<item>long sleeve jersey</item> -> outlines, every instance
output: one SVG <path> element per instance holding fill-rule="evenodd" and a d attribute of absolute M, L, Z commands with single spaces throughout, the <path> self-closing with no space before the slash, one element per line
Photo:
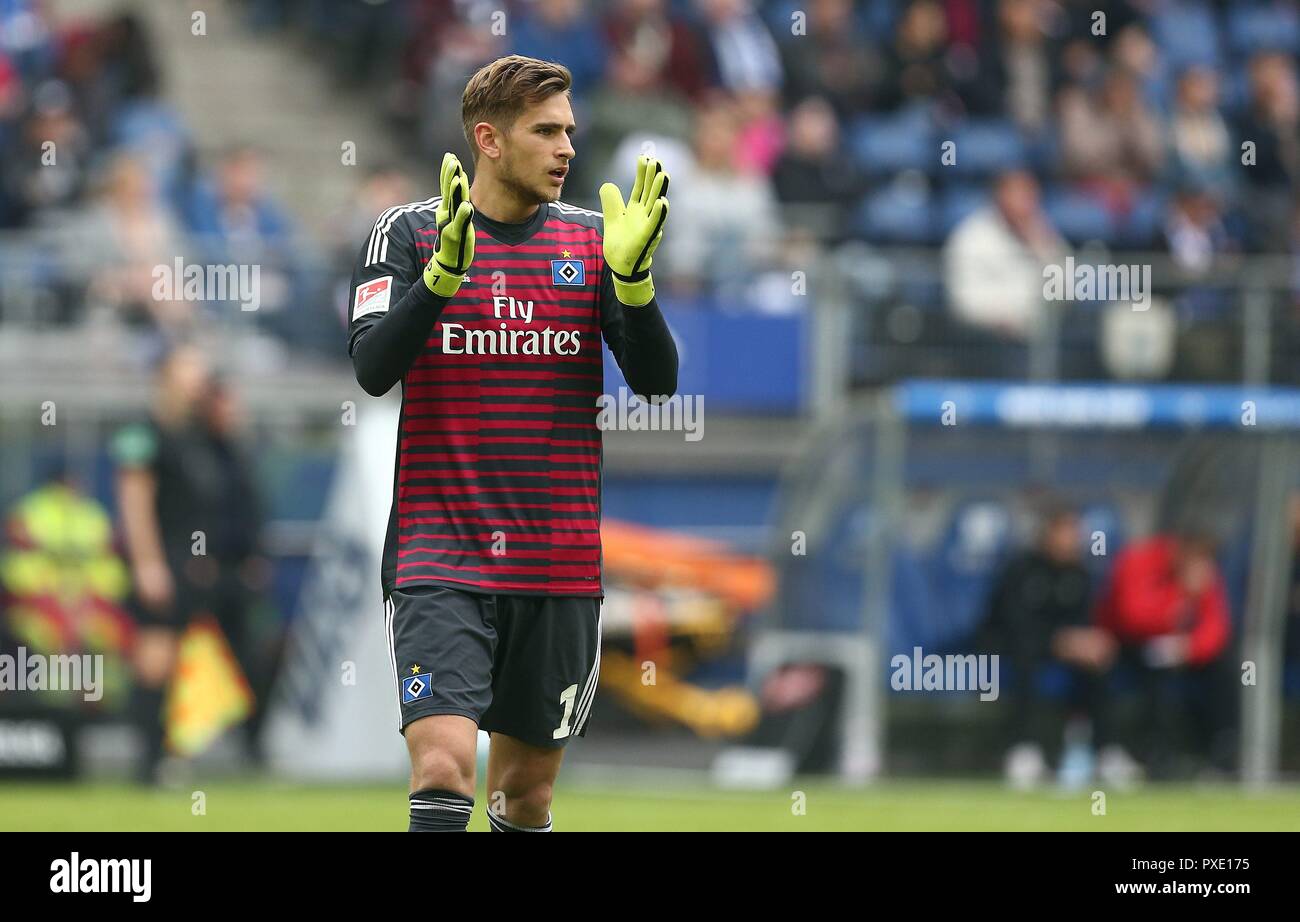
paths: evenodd
<path fill-rule="evenodd" d="M 677 350 L 657 303 L 632 308 L 619 303 L 602 252 L 603 217 L 598 213 L 557 202 L 540 206 L 532 218 L 520 224 L 504 224 L 475 213 L 476 256 L 465 280 L 451 300 L 432 294 L 421 277 L 436 242 L 435 199 L 391 208 L 379 217 L 361 249 L 352 279 L 349 348 L 359 384 L 372 396 L 382 396 L 400 381 L 402 398 L 397 437 L 394 491 L 381 569 L 383 592 L 418 585 L 441 585 L 472 592 L 530 595 L 601 596 L 600 506 L 602 442 L 597 420 L 603 387 L 602 336 L 635 394 L 667 397 L 677 390 Z"/>

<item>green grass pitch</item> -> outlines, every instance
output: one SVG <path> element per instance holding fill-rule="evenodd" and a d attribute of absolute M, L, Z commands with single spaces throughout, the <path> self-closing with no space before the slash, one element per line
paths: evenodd
<path fill-rule="evenodd" d="M 1252 793 L 1233 787 L 1151 787 L 1106 795 L 1106 815 L 1094 815 L 1092 790 L 1069 795 L 1054 792 L 1016 793 L 991 782 L 886 782 L 858 790 L 811 781 L 776 792 L 719 791 L 702 786 L 612 787 L 560 782 L 554 807 L 555 827 L 562 831 L 750 831 L 1063 830 L 1088 831 L 1187 830 L 1300 830 L 1300 789 L 1284 788 Z M 95 831 L 100 830 L 249 831 L 394 831 L 406 828 L 405 793 L 401 785 L 311 786 L 275 782 L 211 782 L 183 790 L 142 790 L 122 785 L 0 784 L 0 831 Z M 485 795 L 480 791 L 471 830 L 486 831 Z M 192 814 L 192 790 L 204 792 L 206 815 Z M 804 793 L 806 812 L 796 814 L 796 791 Z"/>

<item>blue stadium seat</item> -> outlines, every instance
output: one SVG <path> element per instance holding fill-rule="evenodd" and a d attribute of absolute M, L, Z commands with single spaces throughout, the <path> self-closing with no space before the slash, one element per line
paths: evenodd
<path fill-rule="evenodd" d="M 950 169 L 962 177 L 986 177 L 1008 168 L 1027 165 L 1029 159 L 1027 147 L 1016 126 L 1008 120 L 997 118 L 968 120 L 953 132 L 952 139 L 955 143 L 956 162 Z"/>
<path fill-rule="evenodd" d="M 1155 190 L 1148 190 L 1138 196 L 1128 214 L 1115 222 L 1115 241 L 1122 246 L 1141 249 L 1153 246 L 1162 226 L 1166 208 L 1166 198 Z"/>
<path fill-rule="evenodd" d="M 906 542 L 901 542 L 896 549 L 891 572 L 892 586 L 886 641 L 890 657 L 902 653 L 911 655 L 914 646 L 931 647 L 933 639 L 931 626 L 935 621 L 934 607 L 935 600 L 931 592 L 931 584 L 924 562 Z"/>
<path fill-rule="evenodd" d="M 866 116 L 857 120 L 850 130 L 850 142 L 854 156 L 868 174 L 876 176 L 890 175 L 909 169 L 919 169 L 933 175 L 939 164 L 939 150 L 928 115 L 923 109 L 909 109 L 896 114 L 880 116 Z"/>
<path fill-rule="evenodd" d="M 1250 80 L 1246 67 L 1244 65 L 1237 67 L 1232 67 L 1220 72 L 1220 101 L 1225 115 L 1240 112 L 1249 105 L 1250 89 Z M 1240 149 L 1238 145 L 1238 154 Z"/>
<path fill-rule="evenodd" d="M 868 241 L 882 243 L 918 244 L 935 242 L 931 197 L 927 189 L 917 184 L 895 183 L 869 196 L 861 206 L 857 226 L 859 231 Z"/>
<path fill-rule="evenodd" d="M 783 0 L 779 2 L 767 4 L 761 14 L 767 26 L 771 30 L 778 42 L 785 41 L 791 37 L 792 14 L 804 8 L 803 4 L 790 0 Z"/>
<path fill-rule="evenodd" d="M 1207 5 L 1189 0 L 1175 0 L 1154 15 L 1150 22 L 1152 36 L 1169 66 L 1175 70 L 1194 64 L 1217 66 L 1220 59 L 1219 32 L 1214 14 Z"/>
<path fill-rule="evenodd" d="M 1248 55 L 1261 50 L 1279 50 L 1293 52 L 1300 50 L 1300 12 L 1294 6 L 1279 3 L 1254 7 L 1248 6 L 1231 8 L 1228 13 L 1228 33 L 1230 46 L 1235 53 Z"/>
<path fill-rule="evenodd" d="M 971 214 L 989 202 L 990 197 L 986 188 L 976 185 L 956 185 L 948 188 L 942 193 L 936 216 L 941 237 L 946 238 L 959 223 Z"/>
<path fill-rule="evenodd" d="M 1059 232 L 1071 242 L 1076 244 L 1092 240 L 1112 242 L 1114 236 L 1111 216 L 1104 206 L 1095 199 L 1082 193 L 1069 190 L 1055 190 L 1047 193 L 1045 206 L 1049 219 Z"/>
<path fill-rule="evenodd" d="M 866 23 L 869 31 L 869 35 L 878 37 L 877 44 L 883 44 L 888 38 L 894 34 L 898 17 L 901 12 L 899 5 L 895 0 L 866 0 Z"/>
<path fill-rule="evenodd" d="M 961 502 L 954 507 L 946 530 L 929 557 L 928 572 L 930 588 L 936 599 L 934 618 L 927 631 L 929 643 L 936 646 L 947 646 L 969 635 L 977 627 L 985 612 L 987 597 L 997 570 L 1006 557 L 1013 538 L 1011 516 L 999 500 L 979 499 Z"/>

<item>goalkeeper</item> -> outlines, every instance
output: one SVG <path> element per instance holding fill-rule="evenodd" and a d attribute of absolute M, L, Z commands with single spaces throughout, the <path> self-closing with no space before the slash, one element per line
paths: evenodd
<path fill-rule="evenodd" d="M 603 385 L 603 340 L 634 393 L 665 399 L 677 388 L 677 350 L 656 302 L 651 266 L 668 216 L 668 176 L 657 160 L 641 157 L 627 201 L 612 183 L 601 188 L 602 215 L 559 201 L 574 153 L 569 71 L 557 64 L 512 55 L 485 66 L 469 80 L 462 101 L 462 122 L 474 158 L 472 183 L 458 158 L 447 153 L 441 166 L 439 196 L 385 210 L 361 247 L 351 287 L 349 346 L 359 384 L 376 397 L 401 384 L 394 490 L 381 566 L 385 631 L 403 732 L 412 762 L 408 827 L 413 831 L 464 831 L 475 802 L 477 733 L 490 733 L 485 807 L 493 831 L 550 831 L 552 790 L 568 740 L 585 734 L 599 675 L 602 589 L 600 531 L 601 433 L 596 422 Z"/>

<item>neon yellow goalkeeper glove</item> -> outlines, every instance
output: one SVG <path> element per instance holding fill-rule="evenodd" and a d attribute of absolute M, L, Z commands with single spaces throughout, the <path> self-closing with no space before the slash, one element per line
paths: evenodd
<path fill-rule="evenodd" d="M 469 181 L 457 157 L 451 152 L 445 154 L 440 173 L 441 199 L 434 210 L 438 233 L 434 254 L 426 265 L 423 275 L 425 283 L 433 293 L 448 298 L 456 294 L 473 260 L 475 252 L 475 232 L 472 221 L 475 208 L 469 200 Z"/>
<path fill-rule="evenodd" d="M 668 213 L 668 202 L 665 196 L 670 178 L 659 160 L 642 156 L 637 160 L 637 173 L 629 200 L 625 206 L 619 189 L 612 183 L 605 183 L 599 191 L 604 217 L 603 251 L 605 260 L 611 269 L 616 293 L 620 302 L 629 306 L 645 306 L 654 296 L 654 287 L 650 272 L 652 257 L 662 238 L 662 229 Z"/>

